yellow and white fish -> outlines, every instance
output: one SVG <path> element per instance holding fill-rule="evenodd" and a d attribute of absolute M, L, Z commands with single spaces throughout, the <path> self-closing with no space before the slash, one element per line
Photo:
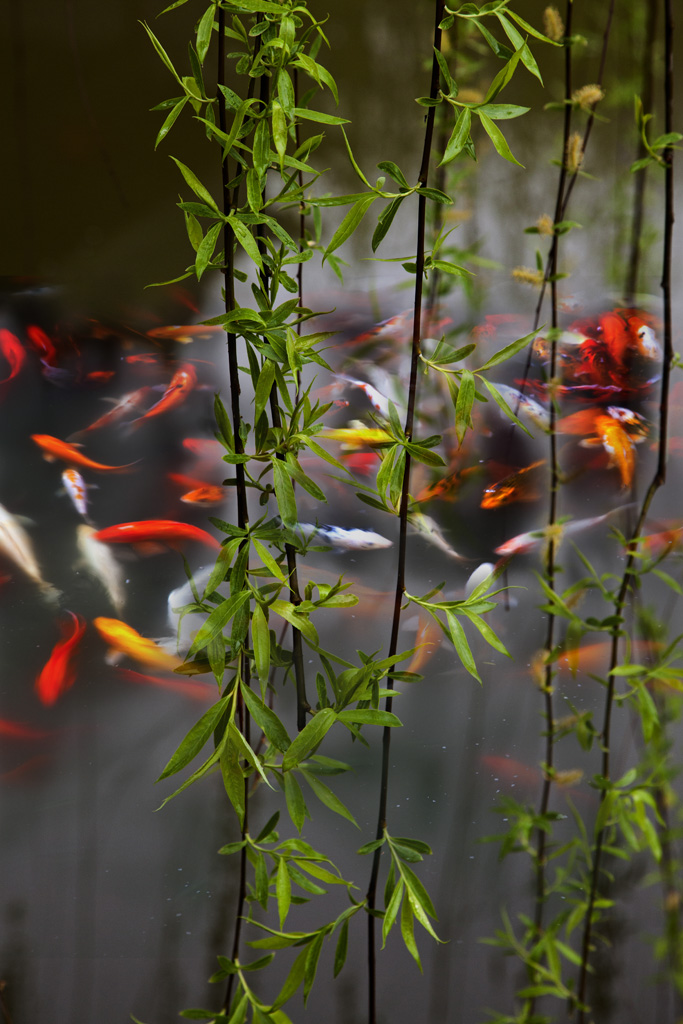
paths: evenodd
<path fill-rule="evenodd" d="M 92 622 L 109 648 L 108 659 L 109 663 L 114 663 L 117 656 L 125 655 L 144 665 L 172 670 L 183 664 L 181 659 L 165 650 L 153 640 L 142 636 L 134 628 L 119 620 L 105 617 L 97 617 Z"/>

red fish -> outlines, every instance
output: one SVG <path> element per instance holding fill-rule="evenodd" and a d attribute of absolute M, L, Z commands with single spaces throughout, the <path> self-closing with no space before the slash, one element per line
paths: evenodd
<path fill-rule="evenodd" d="M 0 351 L 3 357 L 9 365 L 10 371 L 9 375 L 1 380 L 0 383 L 5 383 L 12 379 L 19 373 L 26 359 L 26 352 L 23 346 L 17 337 L 8 330 L 4 329 L 0 329 Z"/>
<path fill-rule="evenodd" d="M 85 379 L 89 381 L 98 383 L 102 382 L 106 382 L 112 379 L 115 375 L 116 371 L 112 370 L 107 371 L 91 371 L 86 374 Z"/>
<path fill-rule="evenodd" d="M 198 456 L 206 457 L 218 455 L 218 453 L 225 450 L 219 441 L 211 438 L 185 438 L 182 442 L 182 446 L 187 450 Z"/>
<path fill-rule="evenodd" d="M 147 365 L 159 363 L 160 356 L 155 353 L 141 353 L 139 354 L 135 354 L 124 357 L 125 361 L 130 364 L 145 364 Z"/>
<path fill-rule="evenodd" d="M 57 349 L 47 334 L 38 325 L 29 325 L 26 330 L 27 336 L 32 345 L 41 355 L 41 361 L 44 365 L 52 367 L 55 366 L 57 358 Z"/>
<path fill-rule="evenodd" d="M 36 681 L 36 689 L 41 702 L 46 705 L 51 705 L 67 690 L 72 686 L 75 679 L 75 668 L 73 662 L 76 651 L 86 629 L 85 621 L 82 616 L 69 611 L 70 621 L 61 621 L 60 626 L 62 638 L 54 647 L 48 661 L 43 668 Z"/>
<path fill-rule="evenodd" d="M 159 401 L 149 409 L 139 418 L 131 422 L 130 427 L 135 427 L 143 422 L 167 412 L 183 403 L 197 382 L 196 370 L 192 364 L 187 363 L 182 365 L 174 374 L 168 387 Z"/>
<path fill-rule="evenodd" d="M 373 475 L 379 464 L 379 454 L 376 452 L 342 452 L 339 457 L 347 467 L 347 468 L 360 475 L 368 477 Z"/>
<path fill-rule="evenodd" d="M 147 520 L 113 525 L 98 531 L 93 535 L 95 540 L 106 543 L 136 543 L 159 542 L 172 546 L 182 541 L 188 540 L 202 542 L 217 550 L 221 548 L 220 543 L 206 531 L 191 524 L 167 520 Z"/>
<path fill-rule="evenodd" d="M 31 726 L 18 722 L 6 719 L 0 719 L 0 736 L 20 740 L 37 740 L 46 738 L 51 734 L 44 730 L 37 729 Z"/>
<path fill-rule="evenodd" d="M 153 685 L 205 703 L 214 701 L 216 697 L 216 689 L 215 684 L 196 682 L 189 682 L 179 679 L 159 677 L 141 673 L 131 669 L 117 667 L 116 671 L 118 675 L 127 680 L 134 683 Z"/>
<path fill-rule="evenodd" d="M 199 325 L 175 325 L 158 327 L 147 331 L 147 335 L 154 340 L 159 340 L 166 339 L 175 341 L 186 344 L 190 342 L 195 338 L 207 338 L 216 333 L 223 334 L 223 327 L 219 325 Z"/>
<path fill-rule="evenodd" d="M 90 459 L 78 450 L 79 446 L 71 444 L 49 435 L 35 434 L 30 437 L 44 451 L 44 457 L 49 461 L 60 459 L 74 465 L 78 465 L 102 472 L 123 472 L 137 463 L 125 464 L 121 466 L 111 466 L 99 463 Z"/>
<path fill-rule="evenodd" d="M 150 389 L 149 386 L 144 386 L 123 396 L 119 400 L 106 398 L 102 401 L 113 402 L 113 407 L 106 413 L 84 429 L 76 432 L 70 436 L 69 440 L 110 425 L 116 422 L 133 410 L 139 410 Z"/>

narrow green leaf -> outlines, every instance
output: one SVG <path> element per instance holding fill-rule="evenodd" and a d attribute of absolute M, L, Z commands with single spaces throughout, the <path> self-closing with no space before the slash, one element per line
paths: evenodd
<path fill-rule="evenodd" d="M 284 166 L 283 162 L 287 147 L 288 135 L 287 121 L 282 106 L 278 100 L 272 100 L 272 125 L 273 141 L 280 160 L 280 166 L 282 173 L 284 170 Z"/>
<path fill-rule="evenodd" d="M 392 927 L 396 920 L 402 901 L 403 896 L 404 884 L 401 879 L 393 890 L 392 895 L 386 909 L 382 927 L 382 948 L 385 948 L 386 940 Z"/>
<path fill-rule="evenodd" d="M 336 713 L 330 708 L 326 708 L 319 711 L 309 720 L 304 728 L 293 741 L 284 756 L 282 766 L 284 771 L 288 772 L 308 756 L 321 741 L 337 719 Z"/>
<path fill-rule="evenodd" d="M 188 101 L 188 96 L 186 95 L 179 99 L 165 119 L 157 135 L 154 146 L 155 150 L 167 135 Z"/>
<path fill-rule="evenodd" d="M 249 591 L 242 591 L 225 600 L 212 611 L 206 621 L 196 634 L 187 656 L 188 659 L 192 658 L 196 653 L 204 648 L 213 638 L 221 633 L 226 625 L 249 597 Z"/>
<path fill-rule="evenodd" d="M 175 78 L 178 83 L 182 86 L 182 81 L 175 69 L 167 53 L 157 38 L 146 23 L 141 21 L 140 23 L 147 33 L 157 53 L 167 68 Z"/>
<path fill-rule="evenodd" d="M 347 213 L 338 227 L 325 251 L 323 261 L 324 262 L 328 255 L 338 248 L 351 236 L 358 226 L 372 203 L 378 198 L 377 194 L 373 192 L 366 195 L 355 203 Z"/>
<path fill-rule="evenodd" d="M 393 713 L 381 710 L 376 710 L 369 708 L 358 708 L 354 709 L 347 709 L 339 712 L 337 716 L 339 720 L 348 724 L 367 724 L 376 725 L 384 727 L 398 727 L 403 725 L 400 719 Z"/>
<path fill-rule="evenodd" d="M 535 330 L 524 336 L 512 342 L 489 358 L 476 372 L 482 372 L 492 367 L 508 360 L 518 353 L 523 349 L 538 335 L 539 331 Z"/>
<path fill-rule="evenodd" d="M 196 250 L 195 271 L 198 281 L 200 280 L 213 255 L 218 239 L 223 228 L 222 223 L 217 223 L 210 228 Z"/>
<path fill-rule="evenodd" d="M 480 119 L 483 127 L 493 143 L 496 150 L 503 158 L 512 163 L 521 167 L 525 167 L 513 155 L 510 150 L 504 136 L 493 120 L 479 109 L 476 112 Z"/>
<path fill-rule="evenodd" d="M 211 41 L 211 37 L 214 25 L 214 18 L 216 11 L 216 5 L 212 3 L 203 14 L 198 26 L 196 40 L 196 52 L 202 66 Z"/>
<path fill-rule="evenodd" d="M 243 681 L 241 685 L 241 692 L 249 712 L 262 730 L 269 742 L 279 750 L 284 752 L 290 747 L 291 741 L 284 726 L 274 711 L 267 706 L 249 686 Z"/>
<path fill-rule="evenodd" d="M 189 731 L 167 764 L 157 781 L 167 778 L 179 771 L 192 761 L 211 736 L 215 728 L 226 709 L 230 695 L 225 695 L 218 702 L 208 709 Z"/>
<path fill-rule="evenodd" d="M 471 415 L 474 402 L 476 389 L 473 375 L 471 371 L 464 369 L 460 380 L 455 411 L 455 427 L 459 445 L 461 445 L 468 428 L 472 426 L 472 420 Z"/>
<path fill-rule="evenodd" d="M 239 820 L 240 826 L 243 827 L 246 804 L 245 793 L 245 781 L 240 763 L 238 747 L 233 743 L 227 742 L 220 756 L 220 766 L 225 790 Z"/>
<path fill-rule="evenodd" d="M 291 904 L 291 881 L 287 867 L 287 861 L 285 857 L 280 857 L 279 859 L 276 880 L 276 894 L 278 907 L 279 923 L 280 929 L 284 928 L 285 921 Z"/>
<path fill-rule="evenodd" d="M 276 561 L 270 553 L 261 542 L 257 538 L 252 536 L 252 543 L 263 564 L 268 568 L 272 575 L 286 585 L 287 579 Z"/>
<path fill-rule="evenodd" d="M 271 460 L 273 471 L 273 482 L 280 516 L 285 526 L 291 528 L 295 528 L 297 523 L 297 511 L 293 485 L 284 463 L 274 455 Z"/>
<path fill-rule="evenodd" d="M 470 135 L 472 113 L 469 107 L 465 107 L 459 115 L 439 166 L 446 164 L 453 160 L 463 149 Z"/>
<path fill-rule="evenodd" d="M 334 977 L 337 977 L 345 964 L 348 947 L 348 920 L 345 920 L 342 925 L 336 946 L 334 962 Z"/>
<path fill-rule="evenodd" d="M 331 789 L 312 774 L 301 768 L 302 774 L 318 799 L 329 809 L 350 821 L 357 827 L 359 827 L 354 817 L 344 804 Z"/>
<path fill-rule="evenodd" d="M 184 164 L 172 155 L 171 158 L 178 167 L 184 179 L 188 185 L 197 196 L 212 209 L 217 213 L 219 213 L 218 207 L 210 193 L 202 184 L 193 172 Z"/>
<path fill-rule="evenodd" d="M 259 373 L 258 380 L 256 385 L 254 402 L 255 406 L 254 421 L 256 424 L 269 402 L 271 392 L 275 378 L 275 364 L 269 359 L 265 359 Z"/>
<path fill-rule="evenodd" d="M 242 221 L 239 219 L 238 215 L 229 214 L 228 221 L 233 230 L 237 240 L 250 258 L 261 271 L 262 268 L 262 258 L 257 244 L 252 234 Z"/>
<path fill-rule="evenodd" d="M 465 669 L 481 683 L 481 681 L 463 628 L 456 616 L 450 609 L 446 609 L 450 637 Z"/>
<path fill-rule="evenodd" d="M 331 125 L 339 125 L 351 122 L 347 119 L 327 114 L 316 110 L 305 108 L 295 107 L 293 111 L 294 116 L 300 119 Z"/>
<path fill-rule="evenodd" d="M 292 822 L 300 833 L 302 829 L 307 812 L 307 810 L 302 791 L 296 778 L 292 772 L 285 772 L 284 777 L 284 786 L 287 809 Z"/>
<path fill-rule="evenodd" d="M 263 690 L 267 684 L 270 666 L 270 634 L 267 620 L 262 605 L 256 602 L 252 616 L 251 628 L 255 663 L 259 679 Z"/>
<path fill-rule="evenodd" d="M 408 899 L 404 899 L 401 908 L 401 931 L 405 946 L 416 962 L 422 973 L 422 967 L 416 943 L 414 937 L 413 915 L 411 903 Z"/>

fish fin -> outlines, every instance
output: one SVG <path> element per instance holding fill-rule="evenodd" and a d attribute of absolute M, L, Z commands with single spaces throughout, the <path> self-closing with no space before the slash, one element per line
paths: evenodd
<path fill-rule="evenodd" d="M 585 448 L 601 447 L 603 443 L 601 438 L 586 438 L 579 441 L 579 446 Z"/>

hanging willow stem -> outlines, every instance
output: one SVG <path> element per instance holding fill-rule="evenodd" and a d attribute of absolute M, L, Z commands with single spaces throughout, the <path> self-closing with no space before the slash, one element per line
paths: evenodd
<path fill-rule="evenodd" d="M 663 299 L 664 343 L 659 425 L 660 436 L 657 469 L 645 496 L 636 525 L 629 542 L 629 553 L 615 604 L 615 617 L 620 620 L 630 587 L 636 575 L 634 571 L 635 556 L 634 551 L 655 493 L 665 483 L 670 372 L 673 358 L 671 285 L 672 251 L 674 211 L 673 149 L 670 145 L 662 154 L 665 164 L 665 197 L 663 263 L 661 286 Z M 577 998 L 579 1005 L 578 1024 L 585 1024 L 587 1012 L 584 1008 L 590 956 L 594 907 L 598 894 L 601 858 L 606 834 L 604 826 L 597 835 L 592 864 L 590 890 L 583 935 L 581 964 L 577 988 Z M 616 626 L 612 638 L 610 664 L 601 742 L 603 751 L 602 764 L 602 775 L 607 783 L 610 779 L 610 764 L 611 718 L 614 699 L 615 677 L 612 673 L 619 660 L 619 638 Z M 672 132 L 673 123 L 673 0 L 664 0 L 665 27 L 665 132 Z M 607 792 L 604 788 L 601 792 L 601 804 Z"/>
<path fill-rule="evenodd" d="M 404 430 L 407 438 L 412 440 L 417 390 L 417 370 L 419 365 L 425 247 L 426 197 L 419 194 L 411 364 L 407 411 Z M 388 657 L 392 658 L 397 653 L 401 606 L 405 590 L 405 562 L 411 455 L 406 451 L 405 464 L 399 514 L 399 534 L 397 576 L 390 644 Z M 367 895 L 368 923 L 369 1024 L 376 1024 L 376 980 L 375 919 L 374 915 L 381 849 L 374 850 L 370 882 Z M 385 727 L 383 732 L 382 762 L 379 806 L 376 839 L 382 839 L 386 825 L 391 727 Z M 435 106 L 430 106 L 427 111 L 423 152 L 419 176 L 419 187 L 423 188 L 427 185 L 434 124 Z M 445 0 L 436 0 L 433 45 L 435 51 L 440 51 L 441 41 L 440 25 L 444 14 Z M 430 98 L 436 99 L 439 87 L 439 65 L 434 55 L 432 65 Z M 391 713 L 392 699 L 390 695 L 386 700 L 386 710 Z"/>
<path fill-rule="evenodd" d="M 235 448 L 237 454 L 243 454 L 244 450 L 241 432 L 240 388 L 237 355 L 237 336 L 228 332 L 227 337 L 231 411 Z M 225 258 L 224 281 L 225 310 L 228 314 L 235 308 L 234 275 L 234 232 L 226 220 L 223 231 L 223 241 Z M 247 858 L 245 845 L 240 852 L 240 870 L 231 959 L 237 959 L 240 943 L 241 927 L 246 897 Z M 238 462 L 235 466 L 238 526 L 244 530 L 248 524 L 248 507 L 244 463 Z M 226 30 L 224 7 L 218 4 L 218 58 L 217 81 L 219 86 L 225 86 L 226 52 L 225 48 Z M 231 197 L 229 189 L 228 154 L 221 161 L 222 197 L 223 211 L 226 218 L 237 201 L 238 186 Z M 227 118 L 225 97 L 219 89 L 218 105 L 220 130 L 225 133 L 227 129 Z M 240 656 L 241 672 L 237 672 L 237 686 L 241 677 L 248 686 L 250 682 L 250 669 L 248 657 L 243 652 Z M 244 816 L 242 824 L 242 840 L 248 832 L 248 820 L 249 802 L 248 781 L 245 777 L 244 788 Z M 250 738 L 249 713 L 242 706 L 240 695 L 240 715 L 247 743 Z M 235 975 L 230 975 L 222 1009 L 227 1010 L 231 1001 Z"/>
<path fill-rule="evenodd" d="M 634 187 L 629 259 L 625 289 L 625 300 L 627 307 L 633 304 L 638 285 L 638 275 L 641 253 L 645 190 L 647 178 L 647 168 L 643 168 L 634 177 Z M 644 112 L 652 108 L 653 86 L 653 52 L 655 39 L 658 4 L 652 1 L 647 7 L 647 22 L 642 54 L 641 81 L 641 98 Z M 646 154 L 646 147 L 640 135 L 635 160 L 641 160 Z"/>

